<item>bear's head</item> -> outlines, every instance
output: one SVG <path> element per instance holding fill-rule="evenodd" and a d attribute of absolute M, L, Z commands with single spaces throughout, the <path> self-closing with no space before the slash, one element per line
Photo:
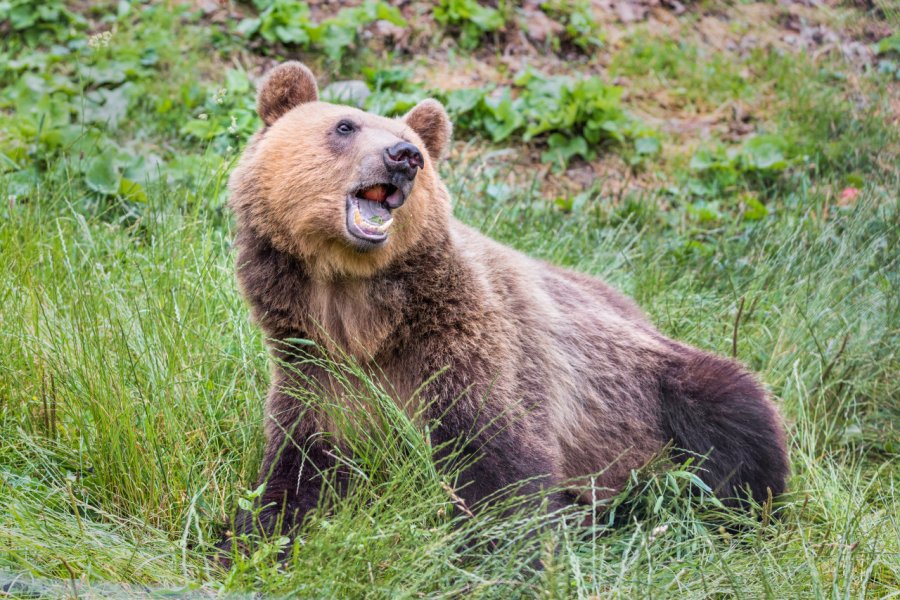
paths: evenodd
<path fill-rule="evenodd" d="M 304 262 L 312 277 L 368 277 L 410 252 L 430 232 L 446 229 L 450 213 L 450 200 L 434 166 L 448 149 L 452 126 L 442 105 L 434 100 L 424 100 L 399 119 L 392 119 L 374 115 L 355 108 L 318 101 L 317 85 L 311 72 L 299 62 L 286 62 L 273 69 L 258 86 L 257 110 L 265 126 L 252 138 L 230 180 L 231 202 L 241 227 L 251 227 L 256 235 L 265 236 L 277 250 L 290 254 Z"/>

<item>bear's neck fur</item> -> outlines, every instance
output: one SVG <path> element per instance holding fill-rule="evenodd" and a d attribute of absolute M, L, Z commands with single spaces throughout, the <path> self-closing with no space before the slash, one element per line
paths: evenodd
<path fill-rule="evenodd" d="M 345 352 L 360 362 L 376 361 L 390 355 L 399 347 L 416 342 L 430 333 L 444 333 L 449 322 L 472 323 L 473 317 L 481 313 L 478 286 L 465 261 L 459 256 L 449 229 L 445 226 L 424 236 L 413 251 L 401 257 L 391 266 L 365 278 L 346 277 L 330 279 L 315 279 L 302 260 L 278 249 L 265 237 L 248 224 L 239 224 L 235 245 L 238 251 L 237 270 L 239 284 L 252 309 L 255 320 L 271 340 L 306 338 L 331 351 Z M 455 315 L 447 315 L 447 307 L 453 307 Z"/>

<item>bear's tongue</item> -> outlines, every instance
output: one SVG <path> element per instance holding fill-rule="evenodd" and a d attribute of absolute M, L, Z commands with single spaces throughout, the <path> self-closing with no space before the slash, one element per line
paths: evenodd
<path fill-rule="evenodd" d="M 358 199 L 358 206 L 359 214 L 367 224 L 374 226 L 382 226 L 391 221 L 391 213 L 387 206 L 380 201 L 375 201 L 364 199 Z"/>
<path fill-rule="evenodd" d="M 376 185 L 365 189 L 360 192 L 360 196 L 365 199 L 374 202 L 384 202 L 388 195 L 388 189 L 383 185 Z"/>

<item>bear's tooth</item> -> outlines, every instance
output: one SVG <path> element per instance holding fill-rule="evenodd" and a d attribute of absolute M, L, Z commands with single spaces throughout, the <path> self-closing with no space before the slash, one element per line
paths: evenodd
<path fill-rule="evenodd" d="M 373 229 L 383 233 L 391 226 L 393 222 L 393 218 L 391 218 L 379 225 L 373 225 Z"/>

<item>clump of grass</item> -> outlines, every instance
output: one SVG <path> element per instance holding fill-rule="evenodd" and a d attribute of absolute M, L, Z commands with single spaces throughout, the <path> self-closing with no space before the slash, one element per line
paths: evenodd
<path fill-rule="evenodd" d="M 676 107 L 689 113 L 698 114 L 708 113 L 720 107 L 725 101 L 735 100 L 752 91 L 750 84 L 741 72 L 741 64 L 720 53 L 715 53 L 688 42 L 652 37 L 645 33 L 636 33 L 629 37 L 624 47 L 613 56 L 609 71 L 614 76 L 623 76 L 642 84 L 638 89 L 660 90 L 665 92 L 665 99 Z"/>

